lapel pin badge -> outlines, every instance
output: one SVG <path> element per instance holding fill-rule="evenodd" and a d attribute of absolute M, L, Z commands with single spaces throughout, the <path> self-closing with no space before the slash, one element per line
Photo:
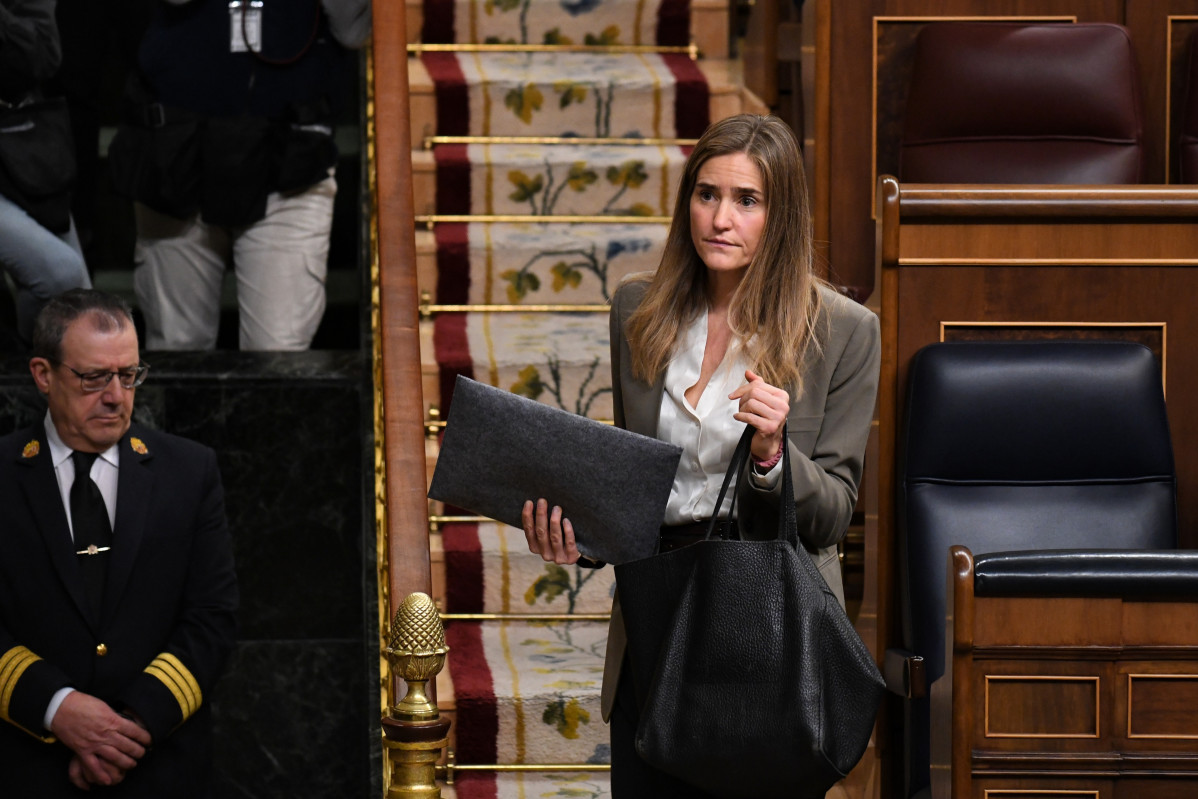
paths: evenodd
<path fill-rule="evenodd" d="M 148 453 L 148 449 L 142 440 L 136 437 L 130 437 L 130 443 L 131 447 L 138 455 L 144 455 Z"/>
<path fill-rule="evenodd" d="M 22 453 L 22 457 L 27 459 L 32 458 L 38 455 L 40 451 L 40 442 L 35 439 L 28 442 L 24 447 Z"/>

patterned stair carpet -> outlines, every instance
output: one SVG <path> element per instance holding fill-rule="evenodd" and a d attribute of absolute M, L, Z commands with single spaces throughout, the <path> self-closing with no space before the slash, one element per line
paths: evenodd
<path fill-rule="evenodd" d="M 604 621 L 549 622 L 532 620 L 480 621 L 448 621 L 449 669 L 456 697 L 455 730 L 457 763 L 590 764 L 610 762 L 609 735 L 599 711 L 607 627 Z M 611 569 L 593 570 L 545 564 L 528 554 L 522 531 L 496 523 L 446 525 L 443 532 L 448 579 L 447 606 L 449 611 L 515 614 L 604 614 L 610 611 L 614 581 Z M 537 774 L 483 772 L 467 774 L 455 785 L 458 797 L 607 797 L 609 790 L 608 774 L 568 772 Z"/>
<path fill-rule="evenodd" d="M 447 584 L 446 606 L 448 611 L 456 613 L 570 614 L 605 614 L 610 611 L 614 584 L 613 569 L 585 569 L 573 566 L 565 567 L 545 563 L 528 553 L 523 531 L 497 522 L 449 524 L 442 530 L 447 568 L 453 573 Z"/>
<path fill-rule="evenodd" d="M 471 313 L 439 316 L 434 332 L 434 347 L 440 371 L 442 407 L 451 407 L 454 375 L 461 374 L 567 410 L 600 419 L 612 419 L 607 319 L 601 314 L 491 314 Z"/>
<path fill-rule="evenodd" d="M 697 138 L 707 126 L 709 93 L 706 80 L 696 64 L 687 55 L 667 54 L 545 53 L 425 53 L 421 60 L 436 86 L 438 135 L 508 136 L 667 137 Z"/>
<path fill-rule="evenodd" d="M 479 214 L 667 217 L 672 213 L 677 181 L 689 149 L 674 146 L 614 145 L 586 145 L 477 144 L 471 145 L 441 145 L 435 151 L 437 184 L 436 207 L 439 214 Z"/>
<path fill-rule="evenodd" d="M 599 225 L 453 223 L 436 225 L 437 274 L 436 301 L 443 304 L 602 304 L 608 302 L 620 280 L 628 274 L 655 269 L 668 229 L 666 225 L 647 224 Z"/>
<path fill-rule="evenodd" d="M 441 305 L 549 306 L 549 310 L 435 313 L 425 367 L 439 377 L 441 414 L 452 422 L 451 391 L 457 373 L 593 418 L 612 419 L 607 313 L 602 310 L 568 311 L 554 306 L 604 305 L 624 275 L 655 268 L 664 242 L 686 142 L 611 143 L 571 142 L 570 138 L 694 139 L 708 126 L 711 92 L 696 62 L 677 52 L 424 52 L 419 56 L 435 90 L 436 134 L 443 136 L 537 137 L 537 141 L 441 143 L 434 147 L 436 214 L 553 217 L 540 224 L 508 219 L 434 224 L 436 284 L 421 286 Z M 522 531 L 495 523 L 442 525 L 447 611 L 510 614 L 505 620 L 448 620 L 449 666 L 455 700 L 455 759 L 458 764 L 602 764 L 610 761 L 609 735 L 599 705 L 607 622 L 520 619 L 530 614 L 608 614 L 614 585 L 614 571 L 556 567 L 529 554 Z M 689 39 L 689 3 L 685 0 L 424 0 L 423 42 L 685 46 Z M 607 772 L 548 772 L 459 771 L 454 788 L 460 799 L 610 796 Z M 613 217 L 610 223 L 562 220 L 568 216 Z"/>

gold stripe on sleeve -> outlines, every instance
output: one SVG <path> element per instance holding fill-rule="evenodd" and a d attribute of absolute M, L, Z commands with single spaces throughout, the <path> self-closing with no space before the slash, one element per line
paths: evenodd
<path fill-rule="evenodd" d="M 57 740 L 39 727 L 37 731 L 28 729 L 12 719 L 10 713 L 10 707 L 14 691 L 25 671 L 41 658 L 25 647 L 18 645 L 5 652 L 0 658 L 0 719 L 11 723 L 19 729 L 44 742 L 53 742 Z"/>
<path fill-rule="evenodd" d="M 157 659 L 172 665 L 182 680 L 184 686 L 188 691 L 194 704 L 194 712 L 202 705 L 202 691 L 196 679 L 190 671 L 174 654 L 164 653 Z"/>
<path fill-rule="evenodd" d="M 20 678 L 26 669 L 40 658 L 23 646 L 12 647 L 0 657 L 0 715 L 6 720 L 10 720 L 9 709 L 13 693 Z"/>
<path fill-rule="evenodd" d="M 176 656 L 163 652 L 144 670 L 160 681 L 171 693 L 179 704 L 183 720 L 197 712 L 202 702 L 202 692 L 195 678 Z"/>

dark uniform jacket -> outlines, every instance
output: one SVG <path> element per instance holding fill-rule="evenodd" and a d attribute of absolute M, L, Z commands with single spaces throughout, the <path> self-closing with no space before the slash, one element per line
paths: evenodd
<path fill-rule="evenodd" d="M 42 424 L 0 439 L 0 719 L 0 796 L 26 797 L 83 796 L 66 778 L 71 752 L 43 728 L 43 714 L 55 691 L 67 685 L 106 700 L 115 710 L 135 712 L 153 734 L 153 747 L 117 788 L 102 795 L 126 797 L 190 797 L 206 795 L 211 749 L 208 697 L 235 641 L 238 592 L 215 452 L 194 442 L 134 425 L 121 440 L 116 519 L 103 606 L 98 614 L 89 605 Z"/>

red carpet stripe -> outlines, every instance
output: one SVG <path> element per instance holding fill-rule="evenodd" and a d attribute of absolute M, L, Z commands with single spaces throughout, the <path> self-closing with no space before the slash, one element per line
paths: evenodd
<path fill-rule="evenodd" d="M 437 304 L 468 304 L 471 283 L 469 253 L 468 225 L 464 223 L 443 223 L 436 226 L 434 232 L 436 242 L 438 278 L 436 300 Z"/>
<path fill-rule="evenodd" d="M 455 0 L 424 0 L 423 7 L 423 25 L 421 41 L 425 43 L 453 43 L 455 39 Z"/>
<path fill-rule="evenodd" d="M 709 92 L 705 78 L 695 62 L 685 55 L 667 54 L 663 58 L 676 79 L 675 106 L 676 136 L 683 138 L 698 138 L 709 125 Z"/>
<path fill-rule="evenodd" d="M 690 0 L 662 0 L 658 10 L 656 39 L 659 46 L 685 46 L 689 44 L 690 29 Z"/>
<path fill-rule="evenodd" d="M 476 613 L 483 611 L 483 567 L 482 550 L 478 532 L 478 525 L 473 523 L 456 523 L 443 526 L 443 542 L 448 580 L 447 597 L 447 612 L 460 613 Z"/>
<path fill-rule="evenodd" d="M 469 117 L 468 88 L 464 77 L 454 53 L 422 53 L 421 59 L 434 82 L 435 88 L 437 115 L 438 135 L 469 135 Z"/>
<path fill-rule="evenodd" d="M 438 314 L 434 321 L 434 356 L 439 368 L 441 412 L 442 418 L 448 418 L 457 373 L 470 378 L 474 377 L 473 365 L 470 355 L 466 331 L 467 315 L 462 313 Z"/>
<path fill-rule="evenodd" d="M 463 763 L 495 763 L 497 758 L 498 722 L 492 676 L 484 654 L 481 626 L 478 622 L 449 622 L 446 632 L 450 653 L 449 663 L 455 690 L 457 758 Z M 443 542 L 446 560 L 447 582 L 447 607 L 450 612 L 479 612 L 483 606 L 483 562 L 477 524 L 451 524 L 443 527 Z"/>
<path fill-rule="evenodd" d="M 480 622 L 456 621 L 449 623 L 446 629 L 446 640 L 450 648 L 449 667 L 454 686 L 456 708 L 455 719 L 456 756 L 459 763 L 492 764 L 497 762 L 498 719 L 492 677 L 484 655 Z"/>
<path fill-rule="evenodd" d="M 468 155 L 467 145 L 463 144 L 438 145 L 434 151 L 436 166 L 436 209 L 439 214 L 456 215 L 472 214 L 471 201 L 471 166 Z M 438 83 L 438 99 L 441 93 Z"/>
<path fill-rule="evenodd" d="M 459 799 L 496 799 L 498 792 L 496 775 L 492 773 L 469 772 L 458 776 L 455 782 L 456 794 Z"/>

